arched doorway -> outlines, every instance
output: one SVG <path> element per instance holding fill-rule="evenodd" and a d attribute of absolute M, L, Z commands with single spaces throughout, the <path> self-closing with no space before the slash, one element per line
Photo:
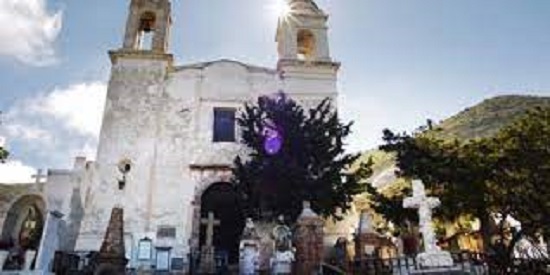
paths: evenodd
<path fill-rule="evenodd" d="M 242 209 L 242 202 L 238 194 L 230 183 L 222 183 L 213 184 L 203 192 L 201 199 L 201 218 L 207 218 L 210 211 L 214 214 L 215 219 L 220 221 L 219 225 L 214 227 L 213 244 L 217 253 L 223 254 L 227 253 L 229 263 L 233 264 L 238 262 L 240 237 L 244 226 L 244 217 Z M 206 225 L 201 224 L 200 231 L 200 246 L 204 245 L 206 238 Z"/>
<path fill-rule="evenodd" d="M 21 268 L 24 260 L 23 256 L 26 250 L 33 250 L 37 251 L 39 247 L 45 220 L 45 203 L 41 196 L 37 195 L 24 195 L 12 204 L 6 216 L 3 226 L 0 240 L 3 245 L 10 250 L 12 254 L 19 254 L 7 260 L 4 267 L 8 269 L 17 269 Z"/>

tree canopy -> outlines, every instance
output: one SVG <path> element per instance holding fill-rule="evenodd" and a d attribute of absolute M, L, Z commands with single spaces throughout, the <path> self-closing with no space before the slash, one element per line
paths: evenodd
<path fill-rule="evenodd" d="M 312 109 L 306 109 L 282 93 L 275 97 L 260 97 L 255 104 L 246 104 L 237 121 L 242 130 L 242 143 L 248 148 L 248 155 L 244 158 L 236 157 L 233 172 L 233 180 L 245 199 L 249 215 L 259 218 L 270 218 L 282 214 L 294 220 L 301 211 L 304 199 L 310 201 L 313 209 L 324 216 L 338 218 L 350 208 L 355 195 L 364 191 L 365 185 L 364 180 L 371 174 L 370 163 L 362 163 L 358 168 L 350 169 L 360 155 L 345 153 L 345 138 L 350 134 L 352 123 L 345 124 L 341 122 L 337 114 L 332 108 L 330 99 L 326 99 Z"/>
<path fill-rule="evenodd" d="M 509 244 L 506 251 L 500 251 L 510 256 L 514 243 L 522 237 L 534 238 L 541 234 L 549 237 L 550 198 L 550 108 L 536 108 L 512 124 L 502 129 L 494 136 L 472 140 L 462 143 L 455 140 L 450 141 L 439 139 L 432 134 L 434 130 L 429 127 L 413 134 L 396 134 L 388 130 L 384 132 L 384 144 L 380 149 L 395 154 L 399 170 L 398 175 L 410 179 L 414 178 L 423 180 L 428 190 L 442 200 L 442 206 L 435 211 L 442 219 L 453 220 L 462 215 L 470 215 L 479 219 L 481 223 L 481 229 L 487 249 L 491 249 L 493 245 L 489 240 L 492 235 L 497 234 Z M 379 205 L 389 199 L 399 201 L 400 197 L 388 198 L 383 196 L 376 190 L 370 189 L 374 205 Z M 506 217 L 512 217 L 521 222 L 521 231 L 511 232 L 505 225 Z M 390 209 L 378 208 L 382 215 L 391 220 L 400 217 L 394 212 L 399 211 L 396 207 Z M 500 223 L 496 231 L 490 226 L 496 216 Z"/>
<path fill-rule="evenodd" d="M 9 156 L 9 152 L 5 149 L 6 148 L 0 147 L 0 163 L 2 163 L 6 161 Z"/>

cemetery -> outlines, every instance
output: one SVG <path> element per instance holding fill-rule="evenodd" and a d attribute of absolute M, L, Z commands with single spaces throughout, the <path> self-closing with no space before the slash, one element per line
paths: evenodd
<path fill-rule="evenodd" d="M 341 118 L 338 102 L 338 76 L 342 65 L 332 57 L 329 45 L 329 14 L 313 0 L 286 0 L 276 28 L 277 64 L 271 68 L 225 59 L 176 66 L 170 44 L 173 0 L 129 0 L 122 46 L 109 52 L 111 68 L 96 160 L 76 157 L 72 168 L 40 170 L 33 177 L 37 182 L 6 187 L 0 183 L 0 275 L 32 275 L 209 274 L 272 275 L 373 274 L 550 274 L 550 98 L 527 98 L 512 118 L 510 108 L 504 108 L 509 124 L 497 114 L 499 125 L 487 130 L 487 123 L 468 122 L 487 131 L 467 137 L 450 135 L 445 127 L 477 112 L 478 105 L 440 124 L 430 121 L 412 133 L 384 130 L 380 147 L 368 152 L 350 153 L 347 142 L 356 125 Z M 11 157 L 0 135 L 0 165 Z"/>

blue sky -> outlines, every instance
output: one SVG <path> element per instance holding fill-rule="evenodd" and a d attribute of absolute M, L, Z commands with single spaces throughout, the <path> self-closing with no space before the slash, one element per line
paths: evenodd
<path fill-rule="evenodd" d="M 379 143 L 382 129 L 411 130 L 428 119 L 441 120 L 486 98 L 501 94 L 529 94 L 550 96 L 550 0 L 316 0 L 320 7 L 330 14 L 330 38 L 332 57 L 342 63 L 339 85 L 340 93 L 340 110 L 344 119 L 355 121 L 354 135 L 349 139 L 351 151 L 373 148 Z M 22 167 L 69 168 L 75 154 L 93 155 L 105 86 L 109 73 L 110 64 L 106 51 L 120 47 L 129 1 L 123 0 L 1 0 L 0 8 L 0 109 L 5 113 L 3 135 L 7 136 L 15 165 Z M 276 0 L 174 0 L 173 4 L 174 22 L 171 47 L 178 64 L 224 58 L 235 59 L 272 68 L 277 60 L 274 38 L 277 16 L 271 7 Z"/>

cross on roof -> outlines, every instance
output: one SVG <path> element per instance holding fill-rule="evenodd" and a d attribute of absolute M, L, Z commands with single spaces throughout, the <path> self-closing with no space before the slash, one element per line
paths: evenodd
<path fill-rule="evenodd" d="M 211 247 L 213 243 L 214 227 L 214 226 L 218 226 L 222 223 L 221 222 L 220 220 L 216 220 L 212 211 L 208 211 L 208 218 L 205 218 L 201 219 L 201 224 L 207 225 L 206 226 L 206 240 L 205 244 L 207 247 Z"/>
<path fill-rule="evenodd" d="M 40 184 L 42 179 L 47 179 L 47 174 L 43 174 L 43 170 L 42 169 L 38 169 L 37 172 L 37 174 L 30 176 L 35 179 L 35 184 Z"/>

